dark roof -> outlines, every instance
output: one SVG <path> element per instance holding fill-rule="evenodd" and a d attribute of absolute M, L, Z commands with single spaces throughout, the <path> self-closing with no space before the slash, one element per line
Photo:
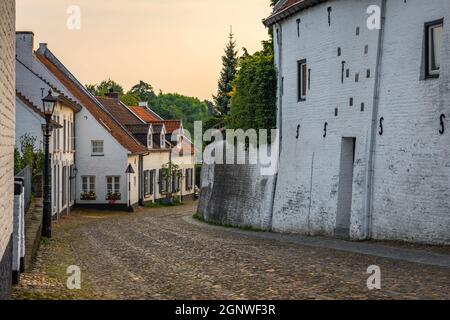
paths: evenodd
<path fill-rule="evenodd" d="M 116 119 L 120 123 L 126 126 L 131 125 L 140 125 L 146 123 L 138 117 L 123 104 L 121 103 L 120 99 L 103 96 L 104 97 L 97 97 L 97 99 Z"/>
<path fill-rule="evenodd" d="M 162 124 L 154 123 L 156 124 L 152 124 L 153 133 L 156 134 L 160 134 L 162 132 L 164 125 Z"/>
<path fill-rule="evenodd" d="M 140 124 L 138 125 L 126 125 L 127 129 L 133 134 L 148 134 L 151 126 L 150 124 Z"/>
<path fill-rule="evenodd" d="M 321 3 L 328 1 L 329 0 L 281 0 L 275 5 L 273 13 L 267 18 L 262 21 L 268 27 L 293 15 L 298 12 Z"/>
<path fill-rule="evenodd" d="M 51 61 L 46 56 L 52 54 L 46 51 L 45 55 L 36 52 L 36 56 L 44 65 L 71 93 L 79 102 L 84 107 L 93 115 L 99 124 L 103 126 L 125 149 L 134 154 L 146 153 L 147 149 L 138 141 L 108 113 L 99 106 L 93 97 L 88 94 L 86 90 L 83 89 L 70 78 L 66 73 L 62 71 Z"/>

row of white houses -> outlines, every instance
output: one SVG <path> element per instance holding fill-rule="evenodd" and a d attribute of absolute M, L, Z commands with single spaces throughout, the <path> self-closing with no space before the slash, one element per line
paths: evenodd
<path fill-rule="evenodd" d="M 40 44 L 38 50 L 34 51 L 34 34 L 30 32 L 16 32 L 16 146 L 20 148 L 20 139 L 25 135 L 32 135 L 36 140 L 35 149 L 43 149 L 43 126 L 45 122 L 42 111 L 42 98 L 50 91 L 59 98 L 53 118 L 53 129 L 50 150 L 52 157 L 52 194 L 53 214 L 56 218 L 69 213 L 72 207 L 76 206 L 104 209 L 132 210 L 138 206 L 156 202 L 166 197 L 168 191 L 182 199 L 194 197 L 194 159 L 192 143 L 183 136 L 183 127 L 181 121 L 164 120 L 143 104 L 132 107 L 122 104 L 117 94 L 112 92 L 106 97 L 94 97 L 55 56 L 48 48 L 46 44 Z M 162 174 L 162 168 L 170 162 L 176 164 L 179 170 L 171 180 Z M 131 165 L 132 173 L 125 173 Z"/>

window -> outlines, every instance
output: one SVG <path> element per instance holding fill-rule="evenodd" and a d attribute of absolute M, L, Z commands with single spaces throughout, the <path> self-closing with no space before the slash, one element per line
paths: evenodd
<path fill-rule="evenodd" d="M 104 154 L 104 142 L 99 140 L 93 140 L 95 141 L 91 141 L 92 149 L 92 155 L 96 156 L 100 156 Z"/>
<path fill-rule="evenodd" d="M 159 183 L 160 193 L 165 193 L 167 191 L 168 177 L 164 178 L 163 175 L 163 171 L 161 168 L 159 171 Z"/>
<path fill-rule="evenodd" d="M 425 63 L 426 71 L 426 78 L 434 78 L 439 76 L 440 66 L 440 61 L 441 43 L 443 27 L 443 19 L 437 21 L 426 24 L 426 65 Z"/>
<path fill-rule="evenodd" d="M 150 183 L 150 172 L 151 171 L 147 170 L 145 171 L 144 172 L 144 195 L 149 195 L 150 193 L 149 187 Z"/>
<path fill-rule="evenodd" d="M 161 148 L 165 148 L 165 143 L 164 134 L 161 134 L 160 137 L 160 146 Z"/>
<path fill-rule="evenodd" d="M 186 190 L 188 191 L 192 189 L 193 187 L 193 170 L 192 168 L 190 169 L 186 169 Z"/>
<path fill-rule="evenodd" d="M 82 179 L 82 189 L 83 193 L 95 192 L 95 176 L 83 176 Z"/>
<path fill-rule="evenodd" d="M 63 123 L 63 152 L 66 152 L 67 148 L 66 142 L 67 140 L 66 132 L 67 134 L 67 122 L 64 118 Z"/>
<path fill-rule="evenodd" d="M 112 177 L 107 177 L 107 193 L 113 193 L 120 192 L 120 176 L 110 176 Z"/>
<path fill-rule="evenodd" d="M 150 194 L 154 194 L 154 183 L 156 174 L 156 170 L 152 170 L 151 172 L 150 170 Z"/>
<path fill-rule="evenodd" d="M 308 70 L 306 60 L 302 60 L 298 62 L 298 101 L 304 101 L 306 100 L 307 88 L 308 80 L 307 82 L 308 74 Z"/>
<path fill-rule="evenodd" d="M 153 148 L 153 136 L 150 132 L 147 137 L 147 145 L 149 149 Z"/>

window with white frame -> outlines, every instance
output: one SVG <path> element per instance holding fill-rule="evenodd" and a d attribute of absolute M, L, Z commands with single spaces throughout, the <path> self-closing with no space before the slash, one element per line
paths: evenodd
<path fill-rule="evenodd" d="M 82 179 L 82 192 L 85 193 L 95 192 L 95 176 L 83 176 Z"/>
<path fill-rule="evenodd" d="M 100 140 L 93 140 L 92 142 L 91 140 L 92 154 L 92 155 L 97 156 L 105 155 L 104 154 L 104 141 Z"/>
<path fill-rule="evenodd" d="M 165 139 L 164 134 L 161 134 L 160 137 L 160 146 L 161 148 L 165 148 Z"/>
<path fill-rule="evenodd" d="M 149 133 L 147 137 L 147 145 L 149 149 L 152 149 L 153 147 L 153 137 L 152 133 Z"/>
<path fill-rule="evenodd" d="M 108 194 L 113 193 L 120 193 L 120 176 L 109 176 L 111 177 L 107 177 L 107 192 Z"/>
<path fill-rule="evenodd" d="M 426 40 L 426 61 L 425 65 L 426 69 L 426 78 L 434 78 L 439 76 L 441 60 L 441 46 L 443 26 L 443 19 L 441 19 L 436 21 L 425 24 Z"/>
<path fill-rule="evenodd" d="M 298 101 L 305 101 L 306 99 L 307 92 L 308 86 L 307 87 L 308 81 L 308 73 L 307 62 L 305 58 L 304 60 L 298 61 Z"/>

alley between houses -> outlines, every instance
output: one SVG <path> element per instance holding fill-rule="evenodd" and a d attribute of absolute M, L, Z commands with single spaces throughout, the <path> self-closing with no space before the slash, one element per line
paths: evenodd
<path fill-rule="evenodd" d="M 256 232 L 246 232 L 207 225 L 192 219 L 197 203 L 190 203 L 182 206 L 163 208 L 146 208 L 134 214 L 111 212 L 77 211 L 54 225 L 54 239 L 43 242 L 32 271 L 23 275 L 23 280 L 20 287 L 15 288 L 13 298 L 20 299 L 259 299 L 450 299 L 450 269 L 410 262 L 299 244 L 267 238 Z M 82 274 L 81 290 L 70 291 L 66 287 L 67 267 L 73 265 L 80 266 Z M 372 265 L 380 266 L 382 275 L 382 290 L 367 290 L 367 268 Z M 438 254 L 448 254 L 448 249 L 435 247 L 426 251 Z M 397 245 L 400 250 L 408 245 Z"/>

